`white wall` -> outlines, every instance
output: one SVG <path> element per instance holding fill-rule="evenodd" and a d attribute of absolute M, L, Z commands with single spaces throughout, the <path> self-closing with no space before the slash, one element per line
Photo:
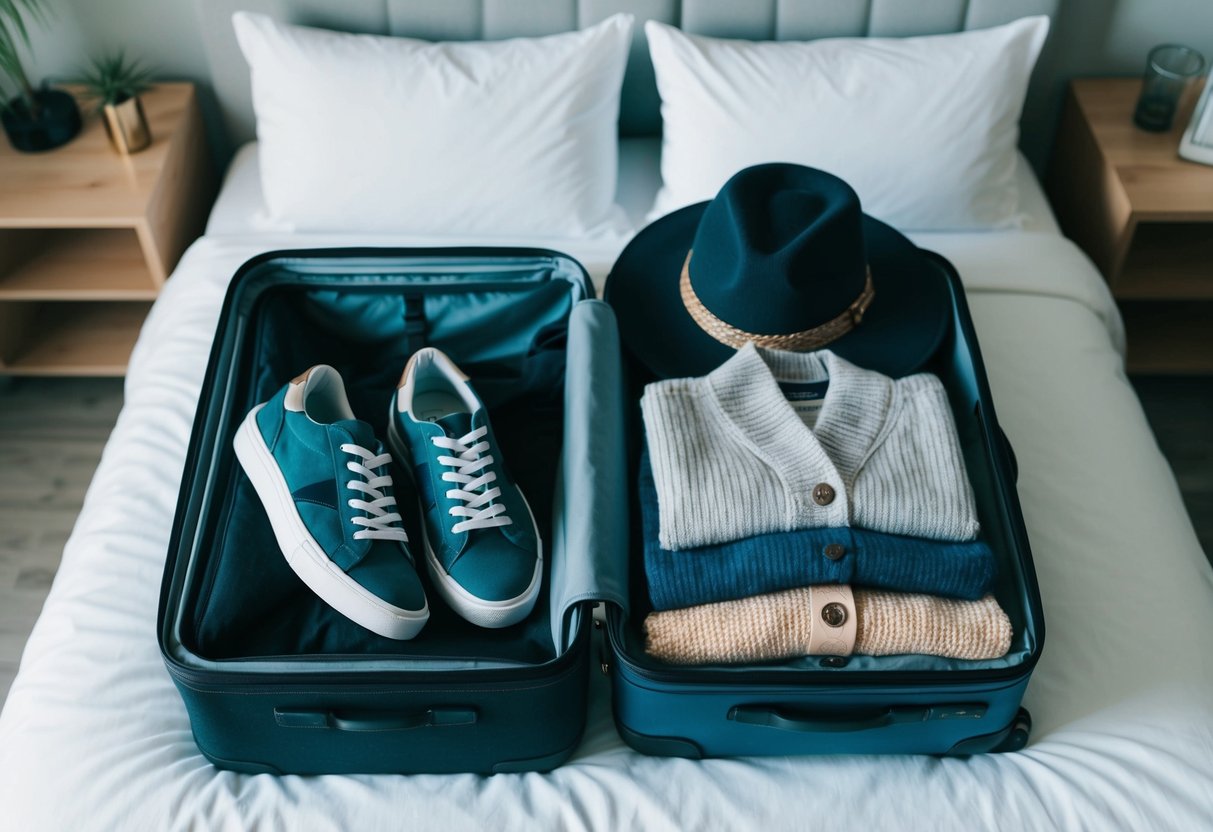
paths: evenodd
<path fill-rule="evenodd" d="M 1066 79 L 1078 76 L 1139 74 L 1150 46 L 1164 42 L 1181 42 L 1199 49 L 1208 58 L 1213 60 L 1213 0 L 1061 0 L 1050 43 L 1042 59 L 1024 116 L 1024 147 L 1039 167 L 1047 157 L 1052 142 L 1058 110 Z M 199 36 L 193 0 L 48 0 L 57 11 L 57 21 L 48 31 L 35 33 L 35 58 L 32 63 L 36 76 L 71 77 L 93 53 L 123 47 L 156 68 L 163 80 L 191 80 L 200 83 L 204 107 L 217 156 L 224 160 L 229 152 L 215 115 L 204 48 Z"/>
<path fill-rule="evenodd" d="M 1065 85 L 1070 78 L 1108 75 L 1138 75 L 1143 71 L 1148 50 L 1159 43 L 1180 43 L 1198 49 L 1208 61 L 1213 59 L 1213 0 L 1060 0 L 1049 43 L 1041 59 L 1023 121 L 1025 149 L 1039 168 L 1051 148 Z"/>
<path fill-rule="evenodd" d="M 39 72 L 54 75 L 75 73 L 93 55 L 121 48 L 160 69 L 167 79 L 206 78 L 208 71 L 203 45 L 197 34 L 197 18 L 191 0 L 46 0 L 56 16 L 51 30 L 35 34 L 35 63 Z"/>
<path fill-rule="evenodd" d="M 154 69 L 159 80 L 188 80 L 198 84 L 212 148 L 217 160 L 225 162 L 229 154 L 209 82 L 209 70 L 192 0 L 45 0 L 55 17 L 49 27 L 31 30 L 33 56 L 25 65 L 33 79 L 67 80 L 78 76 L 93 57 L 120 49 Z"/>

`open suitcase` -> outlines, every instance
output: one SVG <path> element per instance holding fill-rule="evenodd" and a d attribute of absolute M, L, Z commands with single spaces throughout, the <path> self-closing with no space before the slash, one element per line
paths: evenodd
<path fill-rule="evenodd" d="M 533 249 L 365 249 L 277 252 L 251 260 L 234 276 L 222 311 L 190 443 L 161 593 L 157 633 L 167 668 L 185 700 L 197 745 L 215 765 L 247 772 L 291 773 L 505 771 L 552 769 L 574 751 L 585 725 L 592 607 L 597 600 L 624 601 L 627 535 L 623 405 L 618 341 L 611 309 L 597 299 L 582 266 L 561 254 Z M 395 642 L 365 630 L 329 608 L 293 574 L 281 554 L 263 509 L 232 453 L 232 436 L 246 413 L 303 369 L 317 363 L 333 364 L 344 376 L 356 416 L 371 423 L 382 441 L 391 393 L 409 355 L 424 344 L 441 348 L 470 376 L 489 410 L 504 457 L 535 511 L 545 546 L 544 591 L 526 621 L 500 631 L 477 628 L 457 617 L 428 589 L 432 617 L 416 640 Z M 407 529 L 418 528 L 414 501 L 401 494 Z"/>
<path fill-rule="evenodd" d="M 186 703 L 198 747 L 217 766 L 250 772 L 290 773 L 516 771 L 551 769 L 572 753 L 585 726 L 592 604 L 607 601 L 601 666 L 612 674 L 616 724 L 625 741 L 645 753 L 688 757 L 838 753 L 966 754 L 1023 747 L 1031 724 L 1019 704 L 1044 639 L 1040 601 L 1014 485 L 1014 459 L 996 421 L 962 289 L 949 264 L 936 257 L 952 288 L 952 330 L 927 368 L 940 376 L 949 392 L 985 534 L 1000 558 L 1000 579 L 995 591 L 1016 633 L 1007 658 L 970 663 L 920 657 L 813 657 L 762 666 L 671 667 L 644 655 L 641 623 L 649 609 L 642 568 L 627 561 L 639 558 L 638 528 L 627 523 L 640 435 L 626 428 L 639 394 L 625 392 L 615 320 L 575 261 L 554 252 L 525 249 L 279 251 L 249 261 L 234 278 L 222 311 L 188 454 L 161 594 L 158 635 L 166 664 Z M 435 602 L 423 634 L 410 643 L 383 639 L 342 618 L 311 593 L 285 565 L 263 511 L 230 451 L 232 435 L 246 412 L 307 366 L 330 362 L 346 379 L 355 412 L 383 435 L 388 397 L 409 354 L 423 345 L 439 346 L 470 374 L 490 410 L 504 454 L 536 512 L 548 551 L 544 593 L 526 622 L 503 630 L 475 629 Z"/>
<path fill-rule="evenodd" d="M 948 278 L 952 308 L 950 331 L 924 370 L 938 374 L 949 394 L 984 534 L 998 557 L 999 576 L 993 592 L 1010 619 L 1014 633 L 1010 651 L 1004 658 L 988 661 L 962 661 L 920 656 L 807 657 L 773 664 L 680 667 L 663 664 L 645 655 L 642 623 L 649 609 L 637 520 L 633 521 L 630 613 L 607 606 L 604 667 L 611 673 L 615 719 L 622 737 L 636 749 L 649 754 L 695 758 L 721 756 L 862 753 L 966 754 L 1017 750 L 1026 744 L 1031 721 L 1020 703 L 1043 644 L 1044 629 L 1039 592 L 1015 486 L 1015 462 L 1008 442 L 998 426 L 978 346 L 960 280 L 946 259 L 930 253 L 930 259 Z M 634 483 L 640 442 L 638 398 L 643 380 L 638 369 L 631 394 L 630 481 Z"/>

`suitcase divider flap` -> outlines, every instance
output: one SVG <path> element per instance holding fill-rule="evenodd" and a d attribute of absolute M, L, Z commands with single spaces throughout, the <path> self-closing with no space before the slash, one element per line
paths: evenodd
<path fill-rule="evenodd" d="M 550 599 L 553 643 L 566 650 L 574 641 L 586 603 L 601 601 L 617 605 L 626 615 L 628 578 L 628 513 L 625 438 L 625 410 L 619 340 L 613 309 L 599 300 L 580 301 L 573 309 L 569 320 L 564 417 L 564 448 L 558 475 L 554 509 L 555 516 Z"/>

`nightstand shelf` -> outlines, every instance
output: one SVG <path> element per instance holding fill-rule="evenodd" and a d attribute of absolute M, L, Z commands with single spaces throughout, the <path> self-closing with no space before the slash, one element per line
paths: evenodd
<path fill-rule="evenodd" d="M 20 302 L 6 305 L 0 311 L 0 349 L 4 349 L 10 337 L 15 336 L 16 346 L 10 354 L 15 356 L 5 364 L 3 371 L 11 375 L 62 376 L 123 376 L 141 326 L 151 303 L 103 302 Z"/>
<path fill-rule="evenodd" d="M 158 289 L 149 271 L 136 233 L 131 229 L 46 229 L 38 230 L 5 231 L 0 234 L 0 300 L 151 300 L 157 295 Z"/>
<path fill-rule="evenodd" d="M 6 145 L 0 148 L 0 373 L 36 375 L 122 375 L 145 314 L 187 245 L 201 232 L 213 194 L 213 178 L 193 84 L 162 82 L 141 97 L 154 140 L 147 150 L 125 157 L 111 148 L 100 118 L 88 112 L 82 134 L 63 148 L 40 154 L 19 154 Z"/>
<path fill-rule="evenodd" d="M 1188 115 L 1181 111 L 1171 132 L 1149 133 L 1133 126 L 1132 114 L 1141 83 L 1138 79 L 1081 79 L 1071 84 L 1047 181 L 1048 192 L 1064 232 L 1083 248 L 1103 273 L 1120 305 L 1128 338 L 1128 370 L 1135 373 L 1170 374 L 1213 373 L 1213 168 L 1183 160 L 1176 155 Z"/>
<path fill-rule="evenodd" d="M 1213 318 L 1207 305 L 1181 301 L 1165 301 L 1149 300 L 1121 304 L 1126 330 L 1134 340 L 1130 342 L 1130 370 L 1135 373 L 1169 375 L 1189 374 L 1196 375 L 1210 373 L 1213 362 Z"/>
<path fill-rule="evenodd" d="M 1195 223 L 1143 222 L 1138 225 L 1114 290 L 1117 298 L 1138 299 L 1213 300 L 1213 223 Z"/>

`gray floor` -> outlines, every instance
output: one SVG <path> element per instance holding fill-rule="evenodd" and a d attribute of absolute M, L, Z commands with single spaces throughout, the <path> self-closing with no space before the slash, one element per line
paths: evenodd
<path fill-rule="evenodd" d="M 1138 377 L 1133 381 L 1161 449 L 1171 464 L 1199 538 L 1207 556 L 1213 561 L 1213 377 L 1172 378 L 1160 377 Z"/>
<path fill-rule="evenodd" d="M 0 704 L 6 697 L 23 648 L 45 598 L 89 484 L 122 403 L 122 379 L 0 379 Z"/>
<path fill-rule="evenodd" d="M 45 598 L 84 495 L 122 402 L 122 380 L 0 379 L 0 705 L 6 696 L 24 645 Z M 1134 382 L 1164 452 L 1172 463 L 1206 553 L 1213 553 L 1213 378 L 1187 379 L 1146 378 Z"/>

